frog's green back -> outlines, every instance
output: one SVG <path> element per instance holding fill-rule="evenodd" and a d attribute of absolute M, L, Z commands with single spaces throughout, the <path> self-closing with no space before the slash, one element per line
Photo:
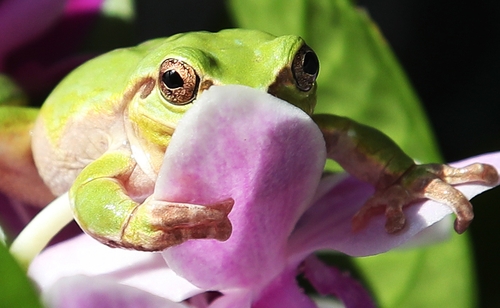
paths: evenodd
<path fill-rule="evenodd" d="M 142 44 L 137 47 L 153 50 L 141 64 L 138 70 L 146 73 L 150 68 L 150 63 L 160 64 L 163 59 L 170 56 L 187 60 L 199 74 L 210 75 L 216 84 L 241 84 L 256 88 L 267 89 L 281 69 L 291 62 L 296 52 L 304 42 L 300 37 L 292 35 L 277 37 L 267 33 L 254 30 L 230 29 L 215 33 L 205 32 L 194 32 L 175 35 L 166 39 L 156 39 Z"/>
<path fill-rule="evenodd" d="M 97 111 L 103 113 L 109 113 L 113 112 L 121 100 L 138 64 L 143 57 L 141 53 L 133 49 L 118 49 L 93 59 L 83 64 L 68 75 L 53 91 L 43 105 L 41 109 L 41 117 L 47 119 L 46 127 L 51 137 L 56 138 L 58 134 L 62 133 L 62 128 L 71 120 L 79 116 L 84 117 L 89 111 Z"/>
<path fill-rule="evenodd" d="M 266 89 L 275 79 L 280 70 L 291 62 L 296 52 L 305 42 L 298 36 L 285 36 L 277 37 L 261 31 L 236 29 L 228 29 L 217 33 L 203 32 L 194 32 L 175 35 L 171 37 L 154 39 L 134 47 L 119 49 L 100 56 L 87 62 L 72 72 L 60 83 L 49 97 L 42 108 L 42 118 L 47 118 L 49 134 L 55 139 L 70 119 L 77 117 L 85 117 L 88 112 L 113 113 L 120 109 L 122 98 L 133 94 L 134 85 L 146 77 L 152 77 L 157 81 L 160 64 L 167 58 L 176 58 L 190 63 L 202 79 L 208 75 L 213 84 L 240 84 L 260 89 Z"/>

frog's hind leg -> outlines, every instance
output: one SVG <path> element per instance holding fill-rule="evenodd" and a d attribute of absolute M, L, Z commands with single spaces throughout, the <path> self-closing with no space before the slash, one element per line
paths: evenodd
<path fill-rule="evenodd" d="M 433 172 L 437 178 L 429 182 L 424 191 L 424 197 L 428 199 L 436 201 L 446 205 L 456 214 L 456 218 L 454 228 L 457 233 L 461 234 L 467 229 L 473 219 L 474 215 L 472 204 L 468 200 L 461 192 L 449 185 L 454 185 L 473 182 L 483 183 L 489 186 L 496 184 L 499 178 L 496 169 L 490 165 L 476 163 L 460 168 L 455 168 L 445 165 L 436 165 Z"/>
<path fill-rule="evenodd" d="M 495 185 L 499 179 L 496 169 L 490 165 L 477 163 L 461 168 L 457 168 L 440 164 L 431 164 L 414 166 L 394 184 L 385 189 L 376 191 L 374 195 L 368 200 L 353 218 L 353 230 L 360 230 L 368 223 L 369 219 L 378 213 L 385 211 L 386 221 L 385 227 L 388 233 L 394 233 L 400 231 L 405 226 L 405 217 L 403 211 L 403 207 L 419 200 L 428 199 L 438 202 L 447 206 L 456 214 L 455 231 L 460 234 L 468 228 L 474 216 L 472 205 L 464 195 L 451 185 L 477 182 L 489 186 Z"/>
<path fill-rule="evenodd" d="M 40 177 L 34 163 L 31 148 L 31 130 L 38 114 L 38 109 L 32 108 L 13 106 L 0 106 L 0 192 L 11 198 L 36 206 L 43 206 L 52 201 L 54 197 Z"/>

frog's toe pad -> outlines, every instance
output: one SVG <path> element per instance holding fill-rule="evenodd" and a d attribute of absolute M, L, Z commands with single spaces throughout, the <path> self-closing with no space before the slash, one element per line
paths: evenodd
<path fill-rule="evenodd" d="M 387 233 L 393 234 L 399 232 L 404 228 L 406 221 L 402 206 L 403 202 L 396 200 L 400 198 L 389 199 L 383 195 L 373 195 L 354 216 L 352 219 L 352 229 L 356 232 L 362 230 L 369 222 L 372 217 L 385 213 L 386 219 L 385 228 Z"/>
<path fill-rule="evenodd" d="M 483 170 L 482 176 L 480 178 L 484 180 L 485 184 L 490 185 L 492 186 L 497 184 L 499 180 L 499 176 L 498 172 L 494 166 L 486 164 L 478 164 L 476 165 L 480 165 Z"/>
<path fill-rule="evenodd" d="M 386 211 L 385 212 L 386 219 L 385 228 L 387 232 L 391 234 L 396 233 L 400 231 L 404 228 L 406 222 L 406 218 L 401 207 L 397 206 L 399 207 L 387 207 Z"/>

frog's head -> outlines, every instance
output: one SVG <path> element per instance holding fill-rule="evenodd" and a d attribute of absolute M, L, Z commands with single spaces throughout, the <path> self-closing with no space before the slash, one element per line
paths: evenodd
<path fill-rule="evenodd" d="M 319 69 L 319 61 L 313 50 L 299 37 L 291 35 L 276 37 L 264 32 L 252 30 L 231 29 L 216 33 L 196 32 L 176 35 L 168 38 L 156 39 L 142 44 L 131 51 L 144 55 L 138 66 L 137 72 L 140 79 L 139 86 L 134 87 L 141 95 L 135 95 L 132 112 L 144 118 L 155 121 L 160 125 L 173 128 L 182 116 L 196 101 L 198 96 L 213 85 L 226 85 L 233 84 L 244 85 L 265 91 L 300 108 L 308 114 L 312 114 L 316 101 L 316 79 Z"/>

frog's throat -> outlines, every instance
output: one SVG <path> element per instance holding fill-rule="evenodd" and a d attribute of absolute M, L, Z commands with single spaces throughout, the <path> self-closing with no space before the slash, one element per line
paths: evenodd
<path fill-rule="evenodd" d="M 127 90 L 123 98 L 122 106 L 124 106 L 123 115 L 123 122 L 127 141 L 131 151 L 139 167 L 150 180 L 155 181 L 158 169 L 163 157 L 166 148 L 176 127 L 175 122 L 169 120 L 165 117 L 151 117 L 148 112 L 142 112 L 139 110 L 130 110 L 142 105 L 148 97 L 154 93 L 156 82 L 153 77 L 148 76 L 138 80 L 134 86 Z"/>
<path fill-rule="evenodd" d="M 175 121 L 168 120 L 168 117 L 159 117 L 157 116 L 149 110 L 142 108 L 147 98 L 154 93 L 154 91 L 156 84 L 156 79 L 150 76 L 147 76 L 140 79 L 131 87 L 125 92 L 122 105 L 124 106 L 124 123 L 133 122 L 135 127 L 131 130 L 126 127 L 126 131 L 128 138 L 144 138 L 150 143 L 157 145 L 161 147 L 166 147 L 176 127 Z M 139 110 L 131 110 L 136 107 Z M 139 104 L 136 100 L 140 100 Z"/>

